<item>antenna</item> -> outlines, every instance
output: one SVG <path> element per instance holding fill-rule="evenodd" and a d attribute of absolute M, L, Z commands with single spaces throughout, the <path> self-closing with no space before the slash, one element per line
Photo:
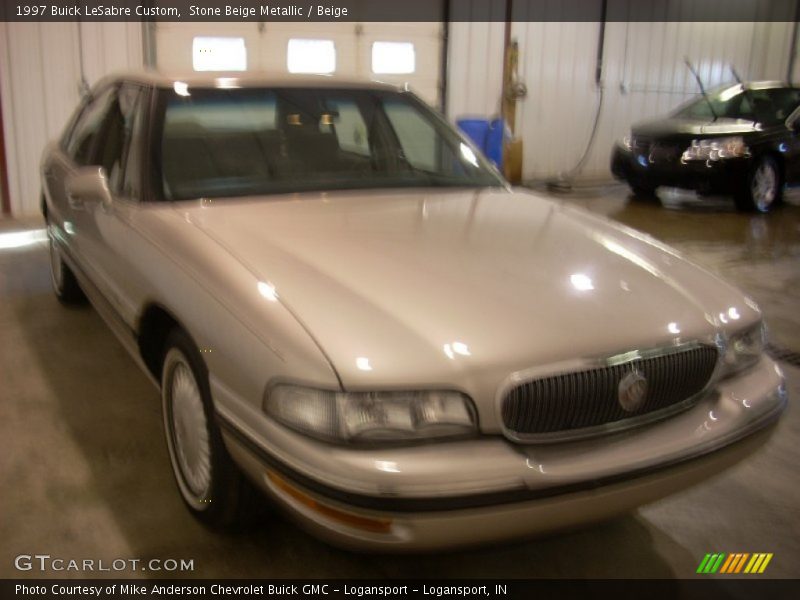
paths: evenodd
<path fill-rule="evenodd" d="M 694 76 L 697 82 L 701 92 L 708 105 L 715 120 L 717 120 L 718 116 L 708 96 L 700 76 L 687 57 L 683 58 L 685 63 Z"/>

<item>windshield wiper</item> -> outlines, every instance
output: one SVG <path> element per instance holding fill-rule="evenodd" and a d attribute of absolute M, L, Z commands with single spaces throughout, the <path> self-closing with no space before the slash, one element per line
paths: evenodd
<path fill-rule="evenodd" d="M 715 121 L 719 118 L 715 110 L 711 101 L 708 96 L 700 76 L 687 57 L 685 57 L 685 63 L 690 70 L 694 76 L 697 82 L 700 89 L 701 93 L 706 101 L 710 109 Z"/>

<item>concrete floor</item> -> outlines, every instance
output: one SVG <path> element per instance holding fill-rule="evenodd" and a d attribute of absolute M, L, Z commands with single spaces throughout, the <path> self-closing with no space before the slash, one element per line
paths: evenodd
<path fill-rule="evenodd" d="M 186 513 L 174 487 L 162 435 L 158 395 L 91 308 L 62 308 L 51 294 L 45 244 L 0 252 L 0 438 L 5 441 L 0 460 L 3 518 L 0 522 L 0 577 L 26 576 L 12 567 L 16 555 L 42 553 L 65 558 L 95 558 L 109 562 L 115 558 L 193 558 L 196 577 L 624 577 L 691 577 L 705 552 L 774 552 L 766 577 L 800 577 L 800 412 L 791 407 L 768 447 L 742 464 L 704 484 L 613 521 L 582 530 L 528 542 L 438 555 L 393 557 L 355 554 L 328 547 L 274 514 L 259 515 L 245 533 L 221 535 L 207 532 Z M 744 288 L 762 305 L 776 345 L 800 352 L 800 204 L 794 202 L 768 217 L 734 213 L 727 201 L 698 202 L 695 198 L 664 194 L 663 205 L 630 201 L 625 188 L 612 185 L 558 196 L 650 233 Z M 783 362 L 792 402 L 800 399 L 800 370 Z M 0 232 L 40 223 L 0 220 Z"/>

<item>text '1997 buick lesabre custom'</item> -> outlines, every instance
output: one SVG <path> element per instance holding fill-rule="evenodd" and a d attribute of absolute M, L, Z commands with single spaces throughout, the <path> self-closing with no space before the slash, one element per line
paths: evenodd
<path fill-rule="evenodd" d="M 348 82 L 329 77 L 210 76 L 184 79 L 147 74 L 109 78 L 97 85 L 42 160 L 43 203 L 50 239 L 53 287 L 64 303 L 88 297 L 161 391 L 166 440 L 178 489 L 189 510 L 207 524 L 226 524 L 236 517 L 248 479 L 305 526 L 328 541 L 362 548 L 421 549 L 509 539 L 609 517 L 703 480 L 745 456 L 765 441 L 787 402 L 782 373 L 765 354 L 762 316 L 753 301 L 650 237 L 529 192 L 513 190 L 468 141 L 410 93 L 384 84 Z"/>

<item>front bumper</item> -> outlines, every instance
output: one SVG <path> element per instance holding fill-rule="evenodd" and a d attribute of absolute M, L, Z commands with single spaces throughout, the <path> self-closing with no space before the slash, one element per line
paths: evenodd
<path fill-rule="evenodd" d="M 720 383 L 714 392 L 680 415 L 633 431 L 589 440 L 543 445 L 516 445 L 500 437 L 399 448 L 363 449 L 331 446 L 306 438 L 260 418 L 272 435 L 259 434 L 253 421 L 246 423 L 236 414 L 227 391 L 212 379 L 212 387 L 225 441 L 234 459 L 249 477 L 306 527 L 332 543 L 352 547 L 389 550 L 437 548 L 496 541 L 532 535 L 600 519 L 626 511 L 703 480 L 742 459 L 766 441 L 787 400 L 783 380 L 777 366 L 765 356 L 754 369 Z"/>
<path fill-rule="evenodd" d="M 704 193 L 733 194 L 747 186 L 747 176 L 750 166 L 750 158 L 738 158 L 715 161 L 692 161 L 684 163 L 679 160 L 661 161 L 652 162 L 647 155 L 630 150 L 617 143 L 612 151 L 611 170 L 615 178 L 626 181 L 633 186 L 647 188 L 655 188 L 661 186 L 674 187 L 698 191 Z"/>

